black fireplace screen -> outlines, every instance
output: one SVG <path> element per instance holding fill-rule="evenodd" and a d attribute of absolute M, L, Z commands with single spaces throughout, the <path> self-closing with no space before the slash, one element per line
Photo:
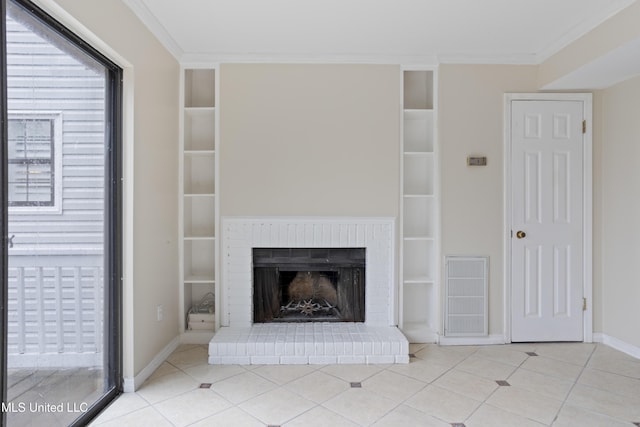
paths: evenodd
<path fill-rule="evenodd" d="M 365 248 L 253 248 L 253 301 L 254 323 L 275 322 L 307 322 L 316 321 L 365 322 Z"/>

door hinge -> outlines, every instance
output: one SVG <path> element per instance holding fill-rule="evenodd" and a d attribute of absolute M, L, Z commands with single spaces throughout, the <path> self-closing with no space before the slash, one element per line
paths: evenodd
<path fill-rule="evenodd" d="M 583 308 L 582 306 L 583 311 L 586 311 L 587 309 L 587 298 L 583 298 Z"/>
<path fill-rule="evenodd" d="M 586 134 L 587 126 L 587 124 L 586 120 L 583 120 L 582 123 L 582 133 L 585 134 Z"/>

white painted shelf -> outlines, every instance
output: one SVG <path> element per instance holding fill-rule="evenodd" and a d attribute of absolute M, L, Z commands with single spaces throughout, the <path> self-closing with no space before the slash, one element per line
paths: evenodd
<path fill-rule="evenodd" d="M 182 333 L 182 343 L 207 343 L 214 334 L 214 330 L 188 330 L 188 314 L 190 309 L 209 293 L 216 293 L 216 266 L 218 209 L 216 196 L 217 190 L 216 139 L 216 69 L 212 68 L 186 68 L 182 70 L 181 122 L 180 157 L 181 161 L 180 210 L 181 237 L 180 242 L 180 329 Z"/>
<path fill-rule="evenodd" d="M 439 201 L 436 182 L 437 176 L 435 127 L 434 90 L 434 71 L 425 69 L 403 70 L 402 150 L 401 155 L 402 165 L 401 232 L 402 236 L 401 253 L 401 310 L 400 327 L 411 342 L 435 342 L 437 338 L 439 313 L 438 279 L 439 275 L 439 226 L 438 219 Z"/>

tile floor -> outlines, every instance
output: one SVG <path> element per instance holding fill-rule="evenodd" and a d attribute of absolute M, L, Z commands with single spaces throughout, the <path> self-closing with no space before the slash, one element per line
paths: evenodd
<path fill-rule="evenodd" d="M 640 361 L 603 345 L 595 344 L 548 343 L 489 346 L 442 347 L 435 345 L 411 345 L 411 363 L 394 365 L 207 365 L 207 346 L 181 346 L 136 392 L 122 395 L 94 421 L 93 426 L 288 426 L 465 426 L 469 427 L 484 426 L 640 426 Z"/>

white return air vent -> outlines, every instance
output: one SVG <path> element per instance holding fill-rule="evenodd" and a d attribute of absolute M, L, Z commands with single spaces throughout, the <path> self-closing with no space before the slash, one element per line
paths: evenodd
<path fill-rule="evenodd" d="M 487 298 L 488 290 L 488 257 L 473 257 L 445 256 L 445 336 L 486 336 L 488 332 Z"/>

